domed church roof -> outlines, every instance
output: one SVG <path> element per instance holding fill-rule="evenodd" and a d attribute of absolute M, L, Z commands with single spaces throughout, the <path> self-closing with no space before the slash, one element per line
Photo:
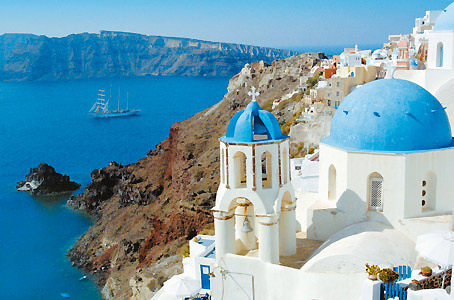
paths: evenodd
<path fill-rule="evenodd" d="M 390 152 L 430 150 L 448 147 L 452 145 L 452 138 L 450 126 L 446 112 L 438 100 L 426 90 L 418 85 L 409 81 L 396 79 L 380 79 L 366 84 L 356 89 L 343 100 L 333 118 L 331 126 L 330 135 L 320 142 L 343 149 L 357 151 L 383 151 Z"/>
<path fill-rule="evenodd" d="M 436 31 L 450 30 L 454 30 L 454 2 L 453 2 L 442 12 L 435 22 L 433 30 Z"/>
<path fill-rule="evenodd" d="M 238 112 L 231 118 L 227 130 L 226 136 L 219 138 L 223 141 L 229 143 L 252 143 L 267 142 L 275 140 L 282 140 L 289 137 L 283 134 L 282 133 L 279 124 L 277 120 L 272 113 L 262 109 L 255 100 L 255 96 L 253 96 L 253 100 L 249 103 L 245 109 Z M 255 89 L 253 89 L 253 93 L 255 93 Z"/>

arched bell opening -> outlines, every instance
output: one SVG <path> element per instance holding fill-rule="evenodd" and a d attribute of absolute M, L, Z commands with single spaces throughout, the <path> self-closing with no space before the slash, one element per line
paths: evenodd
<path fill-rule="evenodd" d="M 251 250 L 257 249 L 256 217 L 255 216 L 254 206 L 248 199 L 244 198 L 236 198 L 234 200 L 236 208 L 235 209 L 235 247 L 237 254 L 245 254 Z"/>
<path fill-rule="evenodd" d="M 272 155 L 267 151 L 261 155 L 261 171 L 262 177 L 261 175 L 262 181 L 262 188 L 271 188 L 272 186 L 272 162 Z"/>
<path fill-rule="evenodd" d="M 246 156 L 243 152 L 239 151 L 234 154 L 233 158 L 234 162 L 234 178 L 235 188 L 246 188 L 247 186 L 247 181 Z"/>

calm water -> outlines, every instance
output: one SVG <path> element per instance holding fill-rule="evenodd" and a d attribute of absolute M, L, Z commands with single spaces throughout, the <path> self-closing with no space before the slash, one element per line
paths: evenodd
<path fill-rule="evenodd" d="M 128 79 L 76 81 L 48 83 L 0 83 L 0 278 L 0 299 L 10 300 L 23 299 L 43 300 L 62 299 L 60 293 L 68 293 L 72 299 L 89 300 L 102 298 L 91 280 L 78 281 L 85 274 L 71 266 L 65 255 L 68 249 L 90 225 L 90 219 L 64 206 L 67 196 L 54 198 L 35 198 L 26 193 L 15 192 L 15 183 L 26 175 L 31 167 L 35 167 L 42 161 L 55 167 L 58 172 L 66 174 L 84 186 L 90 182 L 90 174 L 93 169 L 105 166 L 112 160 L 125 164 L 135 162 L 167 136 L 171 125 L 176 121 L 185 119 L 197 112 L 221 100 L 226 91 L 228 78 L 205 79 L 199 78 L 159 77 L 145 77 Z M 112 85 L 112 96 L 116 102 L 118 87 L 121 87 L 123 101 L 128 90 L 130 108 L 141 108 L 142 116 L 114 119 L 94 119 L 86 114 L 95 100 L 98 88 L 108 89 Z"/>

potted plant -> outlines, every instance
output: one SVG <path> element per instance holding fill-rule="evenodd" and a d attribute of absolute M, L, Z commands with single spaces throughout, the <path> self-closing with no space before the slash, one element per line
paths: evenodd
<path fill-rule="evenodd" d="M 432 274 L 432 269 L 430 267 L 426 266 L 424 267 L 422 267 L 420 273 L 422 276 L 426 277 L 430 277 Z"/>
<path fill-rule="evenodd" d="M 390 283 L 396 281 L 399 277 L 399 276 L 398 272 L 394 271 L 393 270 L 389 268 L 384 268 L 386 269 L 382 269 L 379 273 L 379 276 L 378 276 L 381 281 L 385 283 Z"/>
<path fill-rule="evenodd" d="M 368 278 L 371 280 L 377 280 L 377 277 L 380 271 L 380 268 L 376 265 L 375 265 L 370 266 L 367 262 L 366 265 L 366 273 L 368 273 Z"/>

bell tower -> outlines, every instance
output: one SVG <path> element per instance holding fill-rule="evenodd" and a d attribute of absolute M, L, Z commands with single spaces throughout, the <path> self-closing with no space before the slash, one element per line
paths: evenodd
<path fill-rule="evenodd" d="M 248 94 L 252 99 L 245 109 L 235 114 L 231 119 L 228 126 L 226 135 L 220 138 L 220 146 L 221 178 L 216 199 L 216 205 L 212 210 L 215 218 L 216 258 L 218 265 L 225 254 L 230 253 L 241 255 L 258 248 L 259 258 L 263 261 L 278 264 L 280 256 L 287 256 L 296 253 L 296 235 L 295 198 L 293 188 L 290 180 L 289 147 L 289 137 L 283 134 L 276 118 L 269 112 L 261 109 L 255 98 L 260 94 L 253 87 Z"/>

